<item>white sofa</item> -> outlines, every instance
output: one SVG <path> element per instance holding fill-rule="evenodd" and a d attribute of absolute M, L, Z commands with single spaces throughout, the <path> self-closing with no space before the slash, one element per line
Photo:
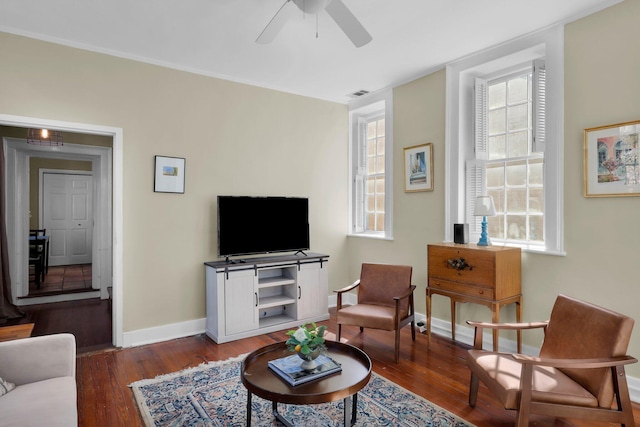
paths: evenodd
<path fill-rule="evenodd" d="M 0 397 L 0 424 L 4 427 L 35 427 L 48 426 L 72 427 L 78 425 L 77 402 L 77 391 L 75 378 L 76 368 L 76 345 L 74 336 L 65 333 L 0 342 L 0 378 L 16 385 L 15 389 Z"/>

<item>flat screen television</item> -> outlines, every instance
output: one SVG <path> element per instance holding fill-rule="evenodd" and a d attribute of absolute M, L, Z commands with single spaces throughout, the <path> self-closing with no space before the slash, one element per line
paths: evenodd
<path fill-rule="evenodd" d="M 239 196 L 218 196 L 217 201 L 218 225 L 218 257 L 226 257 L 243 255 L 310 250 L 308 214 L 308 199 L 299 197 L 261 197 Z"/>

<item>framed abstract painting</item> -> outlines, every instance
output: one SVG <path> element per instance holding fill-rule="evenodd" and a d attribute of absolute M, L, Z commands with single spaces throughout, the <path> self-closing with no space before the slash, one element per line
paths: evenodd
<path fill-rule="evenodd" d="M 584 197 L 640 196 L 640 166 L 638 156 L 638 147 L 640 131 L 640 121 L 584 129 Z"/>

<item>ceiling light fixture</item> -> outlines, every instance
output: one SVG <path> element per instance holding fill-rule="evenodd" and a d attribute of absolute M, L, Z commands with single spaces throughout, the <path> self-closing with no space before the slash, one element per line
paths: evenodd
<path fill-rule="evenodd" d="M 32 145 L 51 146 L 63 146 L 63 139 L 62 132 L 60 131 L 44 129 L 39 129 L 29 128 L 28 131 L 27 143 Z"/>
<path fill-rule="evenodd" d="M 282 29 L 289 20 L 293 19 L 295 9 L 289 4 L 293 3 L 305 14 L 316 14 L 316 39 L 318 36 L 318 14 L 326 10 L 329 15 L 342 30 L 357 48 L 361 47 L 372 41 L 372 37 L 359 21 L 341 0 L 285 0 L 285 2 L 276 13 L 256 40 L 257 43 L 264 44 L 270 43 Z"/>

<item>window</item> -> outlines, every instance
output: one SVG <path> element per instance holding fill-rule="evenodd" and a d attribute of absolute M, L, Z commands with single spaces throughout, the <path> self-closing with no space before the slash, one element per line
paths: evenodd
<path fill-rule="evenodd" d="M 367 97 L 371 101 L 361 100 L 350 106 L 350 131 L 351 148 L 350 152 L 351 178 L 350 187 L 351 191 L 350 235 L 373 237 L 392 239 L 391 209 L 392 205 L 392 137 L 390 112 L 385 108 L 390 99 L 391 91 L 380 95 Z"/>
<path fill-rule="evenodd" d="M 365 145 L 364 150 L 366 153 L 364 181 L 364 231 L 369 232 L 384 232 L 385 228 L 385 127 L 385 120 L 383 115 L 366 120 L 364 124 L 365 130 Z"/>
<path fill-rule="evenodd" d="M 544 153 L 534 151 L 534 143 L 536 120 L 541 119 L 542 124 L 536 127 L 538 139 L 542 139 L 544 134 L 544 111 L 534 115 L 536 96 L 543 94 L 543 90 L 534 90 L 534 82 L 544 80 L 544 62 L 539 60 L 535 64 L 513 73 L 489 80 L 477 78 L 475 86 L 476 112 L 475 159 L 468 164 L 467 171 L 472 176 L 478 176 L 472 169 L 483 168 L 478 181 L 467 179 L 473 188 L 467 188 L 467 194 L 473 197 L 468 199 L 467 218 L 473 229 L 480 233 L 480 218 L 474 217 L 472 208 L 475 204 L 475 195 L 486 194 L 492 196 L 496 207 L 496 216 L 488 218 L 489 234 L 494 242 L 544 246 Z"/>
<path fill-rule="evenodd" d="M 452 241 L 454 223 L 467 222 L 470 226 L 470 242 L 475 243 L 479 238 L 481 217 L 473 217 L 476 196 L 486 194 L 493 196 L 497 215 L 488 218 L 489 236 L 494 244 L 521 246 L 524 250 L 554 254 L 563 254 L 562 196 L 563 192 L 563 63 L 563 27 L 558 26 L 457 61 L 447 66 L 447 117 L 446 154 L 447 158 L 445 240 Z"/>

